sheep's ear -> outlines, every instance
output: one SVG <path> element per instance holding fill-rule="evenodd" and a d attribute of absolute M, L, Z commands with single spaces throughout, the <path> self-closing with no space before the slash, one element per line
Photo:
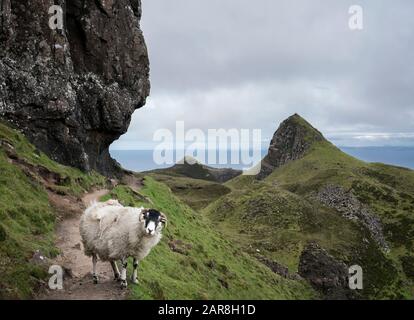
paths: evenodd
<path fill-rule="evenodd" d="M 146 209 L 142 210 L 139 216 L 139 221 L 142 221 L 140 222 L 144 221 L 148 213 L 148 210 L 144 210 Z"/>
<path fill-rule="evenodd" d="M 165 228 L 167 225 L 167 218 L 165 214 L 161 213 L 160 217 L 160 221 L 164 226 Z"/>

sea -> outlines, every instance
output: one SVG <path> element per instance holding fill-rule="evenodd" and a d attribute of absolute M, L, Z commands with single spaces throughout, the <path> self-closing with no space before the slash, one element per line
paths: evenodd
<path fill-rule="evenodd" d="M 344 152 L 361 160 L 368 162 L 377 162 L 414 169 L 414 147 L 338 147 Z M 129 170 L 140 172 L 170 167 L 174 164 L 156 164 L 153 158 L 153 150 L 111 150 L 110 152 L 112 157 L 118 161 L 123 167 Z M 223 168 L 244 169 L 247 167 L 242 164 L 230 164 L 210 165 L 213 167 Z M 263 149 L 260 156 L 264 157 L 267 153 L 267 149 Z M 227 151 L 228 159 L 230 159 L 231 151 Z"/>

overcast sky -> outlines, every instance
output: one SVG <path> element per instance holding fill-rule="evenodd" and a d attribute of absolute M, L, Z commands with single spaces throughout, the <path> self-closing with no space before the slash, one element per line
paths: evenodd
<path fill-rule="evenodd" d="M 113 145 L 111 149 L 137 149 L 150 147 L 155 129 L 164 128 L 174 130 L 176 121 L 184 121 L 186 129 L 242 128 L 261 129 L 265 148 L 281 121 L 295 112 L 303 116 L 336 144 L 342 146 L 387 145 L 414 145 L 414 1 L 406 0 L 248 0 L 143 0 L 143 19 L 141 24 L 150 54 L 152 91 L 146 107 L 136 111 L 128 133 Z M 352 32 L 348 25 L 350 5 L 362 5 L 364 16 L 364 30 Z"/>

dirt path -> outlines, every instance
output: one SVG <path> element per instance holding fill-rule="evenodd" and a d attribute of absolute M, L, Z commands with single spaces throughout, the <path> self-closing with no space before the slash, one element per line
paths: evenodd
<path fill-rule="evenodd" d="M 61 212 L 63 212 L 62 221 L 58 224 L 56 232 L 57 238 L 57 247 L 61 250 L 61 254 L 52 263 L 62 266 L 66 270 L 64 278 L 64 290 L 47 290 L 37 299 L 56 300 L 115 300 L 124 299 L 126 294 L 125 290 L 121 290 L 119 284 L 113 280 L 113 275 L 110 263 L 98 262 L 97 268 L 99 276 L 99 282 L 97 285 L 93 284 L 91 275 L 92 265 L 92 260 L 84 255 L 79 232 L 79 223 L 81 215 L 85 207 L 93 201 L 98 199 L 109 192 L 108 190 L 98 190 L 85 195 L 82 200 L 50 194 L 50 202 Z"/>

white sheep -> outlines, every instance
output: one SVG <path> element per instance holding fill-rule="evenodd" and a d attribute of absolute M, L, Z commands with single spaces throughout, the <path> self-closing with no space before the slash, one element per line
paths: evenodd
<path fill-rule="evenodd" d="M 125 207 L 115 200 L 110 200 L 103 203 L 94 203 L 85 210 L 80 222 L 80 232 L 86 255 L 92 257 L 93 267 L 93 277 L 94 283 L 98 282 L 96 270 L 97 259 L 110 262 L 114 272 L 115 280 L 121 280 L 121 286 L 125 288 L 127 285 L 126 277 L 127 257 L 133 257 L 133 273 L 131 277 L 131 281 L 136 284 L 138 263 L 147 256 L 153 247 L 158 244 L 162 236 L 161 231 L 167 220 L 165 215 L 156 210 L 152 209 Z M 122 270 L 120 275 L 116 261 L 121 259 L 122 265 Z"/>

